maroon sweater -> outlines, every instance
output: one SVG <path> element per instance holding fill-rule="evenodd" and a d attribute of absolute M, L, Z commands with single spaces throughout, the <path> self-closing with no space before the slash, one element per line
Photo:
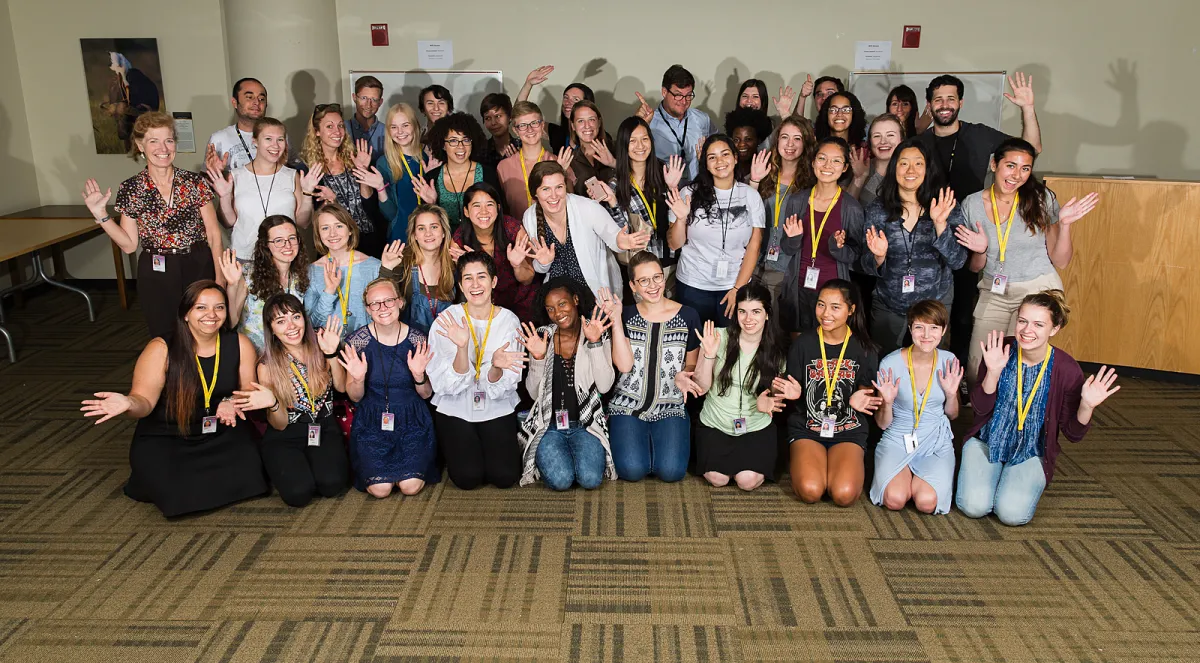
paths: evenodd
<path fill-rule="evenodd" d="M 1060 431 L 1071 442 L 1080 442 L 1090 428 L 1090 422 L 1086 426 L 1078 421 L 1077 414 L 1081 399 L 1081 390 L 1085 380 L 1082 370 L 1077 361 L 1061 349 L 1054 348 L 1054 365 L 1051 372 L 1047 408 L 1044 419 L 1044 453 L 1041 458 L 1047 484 L 1051 481 L 1060 447 L 1058 437 Z M 971 402 L 974 413 L 974 421 L 963 440 L 975 437 L 991 419 L 997 398 L 997 393 L 986 394 L 981 386 L 987 374 L 987 364 L 981 360 L 978 375 L 978 382 L 972 390 Z M 1011 348 L 1015 345 L 1015 337 L 1006 337 L 1004 343 Z"/>

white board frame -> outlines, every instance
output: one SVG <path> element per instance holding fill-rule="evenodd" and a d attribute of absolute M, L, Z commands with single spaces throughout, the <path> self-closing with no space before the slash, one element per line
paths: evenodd
<path fill-rule="evenodd" d="M 896 72 L 856 71 L 850 73 L 848 90 L 857 96 L 864 107 L 868 120 L 887 111 L 885 107 L 888 91 L 902 84 L 908 85 L 916 93 L 919 107 L 913 110 L 919 114 L 925 109 L 925 89 L 933 78 L 945 74 L 953 75 L 964 81 L 963 105 L 959 116 L 960 120 L 983 124 L 1002 131 L 1001 124 L 1004 107 L 1007 102 L 1003 96 L 1007 82 L 1007 71 L 951 72 Z"/>

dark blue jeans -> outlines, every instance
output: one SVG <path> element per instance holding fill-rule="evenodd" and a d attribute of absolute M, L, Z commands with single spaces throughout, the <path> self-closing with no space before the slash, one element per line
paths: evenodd
<path fill-rule="evenodd" d="M 604 479 L 606 464 L 606 453 L 599 439 L 577 424 L 563 430 L 556 429 L 551 421 L 551 428 L 544 433 L 538 445 L 535 455 L 535 463 L 546 485 L 556 491 L 568 490 L 576 481 L 585 489 L 596 489 Z"/>
<path fill-rule="evenodd" d="M 692 308 L 697 311 L 702 322 L 712 320 L 717 327 L 728 327 L 730 320 L 725 314 L 725 307 L 720 303 L 728 291 L 709 291 L 690 286 L 678 280 L 676 286 L 676 301 Z"/>
<path fill-rule="evenodd" d="M 610 443 L 615 467 L 620 478 L 629 481 L 637 481 L 652 473 L 663 481 L 672 482 L 681 480 L 686 474 L 690 451 L 690 422 L 687 416 L 673 416 L 649 423 L 632 415 L 609 416 Z"/>

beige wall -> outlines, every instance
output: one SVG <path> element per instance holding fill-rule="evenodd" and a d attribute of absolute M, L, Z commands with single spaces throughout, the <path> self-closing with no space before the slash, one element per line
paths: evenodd
<path fill-rule="evenodd" d="M 13 44 L 13 31 L 8 12 L 9 0 L 0 0 L 0 174 L 0 215 L 38 205 L 40 200 L 37 182 L 33 165 L 33 151 L 15 48 Z"/>

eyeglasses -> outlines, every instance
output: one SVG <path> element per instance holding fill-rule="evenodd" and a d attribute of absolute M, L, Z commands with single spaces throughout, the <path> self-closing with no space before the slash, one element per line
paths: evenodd
<path fill-rule="evenodd" d="M 537 121 L 532 121 L 513 125 L 518 132 L 524 132 L 530 130 L 539 129 L 543 125 L 544 121 L 542 120 L 535 120 Z"/>
<path fill-rule="evenodd" d="M 693 100 L 695 96 L 694 92 L 685 93 L 677 93 L 673 91 L 668 90 L 668 94 L 678 101 L 679 100 L 685 100 L 689 101 Z"/>
<path fill-rule="evenodd" d="M 268 244 L 276 248 L 282 248 L 285 246 L 293 244 L 299 244 L 299 238 L 295 235 L 291 235 L 285 238 L 278 238 L 268 241 Z"/>
<path fill-rule="evenodd" d="M 466 146 L 470 146 L 472 143 L 472 139 L 467 137 L 459 139 L 453 138 L 449 138 L 445 140 L 445 145 L 451 147 Z"/>
<path fill-rule="evenodd" d="M 640 287 L 645 288 L 649 287 L 652 285 L 662 285 L 665 280 L 665 276 L 661 271 L 652 276 L 635 279 L 635 281 Z"/>
<path fill-rule="evenodd" d="M 387 308 L 390 309 L 396 307 L 400 299 L 399 297 L 392 297 L 386 299 L 367 303 L 368 308 L 373 311 L 378 311 L 383 308 Z"/>
<path fill-rule="evenodd" d="M 383 98 L 377 98 L 365 96 L 359 96 L 355 97 L 363 104 L 377 105 L 381 104 Z"/>
<path fill-rule="evenodd" d="M 851 114 L 855 111 L 852 106 L 832 106 L 828 109 L 831 114 Z"/>
<path fill-rule="evenodd" d="M 840 166 L 846 163 L 845 158 L 837 157 L 830 159 L 822 155 L 818 155 L 814 158 L 814 162 L 818 164 L 827 164 L 835 166 Z"/>

